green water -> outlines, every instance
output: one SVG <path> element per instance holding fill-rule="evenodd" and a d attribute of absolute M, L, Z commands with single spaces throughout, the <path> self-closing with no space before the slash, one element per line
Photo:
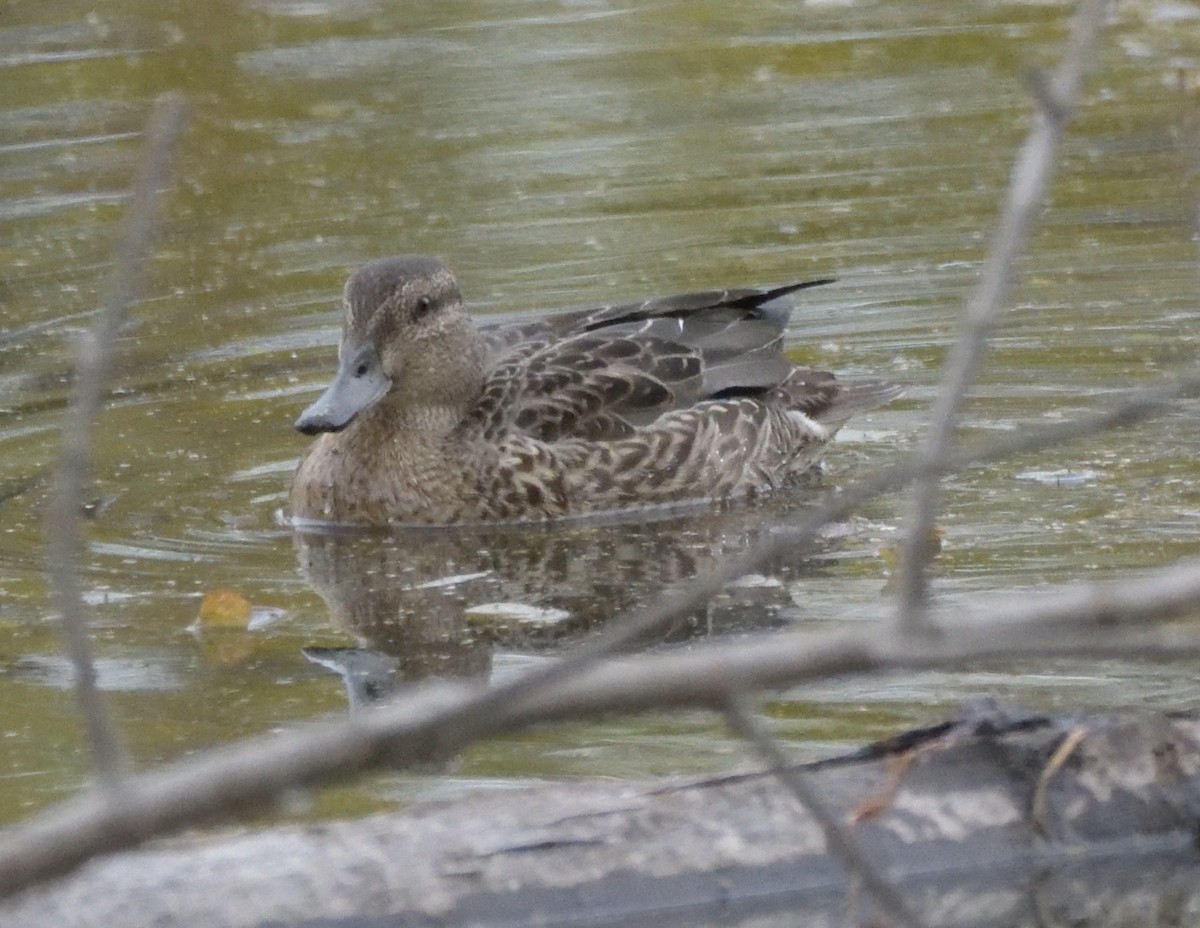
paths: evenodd
<path fill-rule="evenodd" d="M 302 647 L 387 646 L 400 654 L 406 675 L 510 670 L 553 650 L 557 641 L 497 640 L 464 626 L 462 606 L 498 600 L 565 606 L 586 630 L 619 605 L 635 606 L 724 550 L 740 548 L 755 529 L 706 516 L 641 527 L 372 546 L 347 583 L 377 597 L 331 593 L 329 576 L 314 578 L 277 515 L 303 439 L 289 425 L 332 374 L 340 283 L 360 261 L 401 250 L 442 255 L 479 313 L 555 307 L 709 287 L 837 276 L 840 282 L 805 295 L 788 341 L 795 357 L 851 375 L 878 374 L 907 386 L 905 399 L 850 424 L 829 456 L 828 488 L 885 463 L 916 443 L 1017 146 L 1030 122 L 1024 75 L 1053 61 L 1067 7 L 1024 3 L 517 2 L 405 5 L 360 0 L 81 4 L 55 1 L 0 6 L 0 706 L 0 821 L 12 821 L 79 786 L 87 769 L 43 580 L 40 522 L 75 336 L 98 303 L 150 99 L 167 89 L 185 93 L 192 111 L 145 300 L 133 310 L 97 439 L 85 579 L 93 609 L 101 678 L 137 763 L 148 764 L 345 707 L 341 680 L 303 657 Z M 1107 33 L 1014 304 L 965 413 L 970 434 L 1007 431 L 1096 409 L 1110 395 L 1192 365 L 1198 336 L 1195 184 L 1200 98 L 1185 89 L 1200 64 L 1200 23 L 1175 6 L 1126 3 Z M 1200 499 L 1194 403 L 1155 424 L 964 474 L 949 482 L 937 590 L 948 597 L 1131 570 L 1197 553 Z M 1195 667 L 1082 663 L 988 668 L 805 687 L 768 705 L 799 755 L 813 756 L 943 715 L 960 701 L 987 692 L 1045 707 L 1192 703 Z M 691 713 L 545 730 L 472 749 L 450 777 L 375 778 L 316 799 L 318 812 L 356 811 L 445 790 L 565 775 L 639 776 L 723 768 L 747 757 L 713 718 Z M 880 621 L 889 613 L 884 547 L 905 511 L 901 496 L 877 500 L 811 559 L 780 567 L 780 586 L 725 597 L 690 633 Z M 235 588 L 276 620 L 251 633 L 197 637 L 188 632 L 204 591 Z M 465 574 L 484 576 L 393 601 L 387 592 Z M 1020 478 L 1065 468 L 1089 476 L 1068 487 Z"/>

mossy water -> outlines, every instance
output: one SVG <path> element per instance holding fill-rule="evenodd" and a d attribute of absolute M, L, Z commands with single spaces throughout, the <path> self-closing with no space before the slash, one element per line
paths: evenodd
<path fill-rule="evenodd" d="M 87 768 L 43 579 L 41 519 L 69 377 L 71 340 L 97 304 L 150 99 L 168 88 L 185 93 L 192 110 L 146 298 L 133 312 L 99 429 L 85 571 L 104 686 L 139 765 L 343 708 L 344 684 L 303 649 L 372 644 L 369 626 L 341 620 L 279 513 L 293 464 L 306 443 L 289 425 L 333 373 L 340 283 L 363 260 L 399 251 L 439 254 L 455 268 L 468 301 L 481 314 L 576 305 L 704 288 L 836 276 L 839 283 L 804 295 L 787 342 L 794 358 L 852 376 L 882 376 L 906 386 L 906 398 L 851 423 L 832 452 L 820 492 L 889 462 L 914 445 L 1030 112 L 1025 73 L 1054 60 L 1068 8 L 1060 4 L 866 5 L 498 3 L 400 11 L 382 3 L 109 4 L 102 13 L 67 2 L 8 7 L 0 31 L 6 93 L 0 108 L 0 251 L 7 269 L 0 292 L 0 698 L 5 706 L 0 818 L 8 822 L 77 787 Z M 1196 29 L 1168 5 L 1127 4 L 1107 31 L 1020 287 L 965 414 L 969 434 L 1003 432 L 1094 410 L 1113 395 L 1195 363 L 1197 274 L 1194 232 Z M 1194 404 L 1152 424 L 963 474 L 948 482 L 937 590 L 948 597 L 1128 571 L 1196 553 L 1199 498 Z M 511 669 L 549 654 L 559 642 L 460 635 L 463 605 L 523 599 L 588 617 L 576 635 L 619 607 L 635 607 L 760 531 L 760 518 L 804 503 L 803 494 L 743 513 L 713 512 L 649 523 L 489 538 L 362 540 L 364 589 L 419 591 L 387 629 L 419 676 L 449 667 Z M 805 687 L 769 703 L 779 729 L 807 757 L 942 715 L 962 699 L 988 692 L 1039 705 L 1182 705 L 1195 697 L 1192 667 L 1083 662 L 846 681 Z M 318 811 L 354 810 L 432 790 L 562 775 L 638 776 L 726 767 L 746 756 L 713 718 L 691 713 L 543 731 L 472 749 L 450 778 L 383 779 L 335 793 Z M 875 501 L 817 551 L 767 574 L 777 584 L 731 592 L 688 634 L 733 633 L 765 625 L 877 622 L 888 616 L 886 550 L 905 511 L 897 495 Z M 205 591 L 235 589 L 272 620 L 247 633 L 190 632 Z"/>

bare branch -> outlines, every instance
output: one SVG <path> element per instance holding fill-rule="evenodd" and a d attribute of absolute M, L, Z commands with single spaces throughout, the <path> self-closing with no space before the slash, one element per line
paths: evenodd
<path fill-rule="evenodd" d="M 937 665 L 970 657 L 1009 656 L 1019 653 L 1116 653 L 1131 643 L 1127 635 L 1102 640 L 1091 631 L 1081 636 L 1021 634 L 1014 645 L 983 629 L 968 641 L 966 629 L 917 649 L 901 640 L 892 652 L 881 651 L 880 641 L 845 638 L 780 642 L 773 637 L 735 650 L 646 658 L 647 663 L 610 662 L 592 666 L 605 653 L 623 650 L 707 599 L 728 581 L 751 571 L 783 547 L 808 543 L 826 523 L 843 516 L 870 497 L 900 487 L 931 467 L 927 461 L 914 458 L 835 495 L 747 555 L 713 571 L 639 615 L 614 623 L 610 632 L 545 671 L 485 692 L 446 685 L 411 697 L 406 705 L 311 727 L 262 744 L 242 744 L 132 780 L 124 803 L 117 806 L 94 792 L 50 810 L 14 832 L 0 853 L 0 891 L 7 892 L 70 868 L 95 854 L 130 846 L 153 835 L 266 802 L 299 785 L 322 783 L 359 771 L 450 754 L 481 736 L 497 734 L 518 725 L 603 711 L 638 711 L 649 706 L 699 705 L 722 709 L 730 695 L 748 688 L 778 686 L 827 674 Z M 955 451 L 934 463 L 938 475 L 1146 419 L 1167 409 L 1172 399 L 1198 392 L 1200 378 L 1188 377 L 1136 395 L 1097 415 L 1030 431 L 973 449 Z M 1190 640 L 1138 641 L 1138 653 L 1166 656 L 1195 652 L 1200 645 Z M 1118 587 L 1105 593 L 1109 611 L 1148 604 L 1141 587 L 1121 600 Z M 1189 608 L 1199 591 L 1157 578 L 1154 589 L 1179 593 L 1174 609 Z M 1100 602 L 1092 587 L 1087 602 Z"/>
<path fill-rule="evenodd" d="M 788 632 L 733 642 L 716 642 L 677 651 L 612 659 L 494 705 L 494 693 L 513 691 L 443 683 L 411 690 L 402 703 L 307 725 L 269 739 L 252 739 L 128 779 L 123 803 L 113 803 L 96 790 L 59 805 L 10 830 L 0 852 L 0 897 L 70 869 L 97 854 L 132 846 L 149 837 L 231 813 L 254 809 L 296 787 L 313 786 L 372 769 L 409 766 L 458 751 L 481 734 L 461 725 L 446 725 L 485 706 L 491 737 L 540 722 L 584 718 L 607 712 L 636 712 L 669 707 L 705 707 L 724 712 L 730 698 L 746 691 L 782 687 L 833 675 L 960 666 L 962 662 L 1072 656 L 1195 659 L 1200 653 L 1200 634 L 1191 630 L 1146 632 L 1146 623 L 1200 611 L 1200 559 L 1130 580 L 1066 587 L 1051 596 L 999 604 L 984 598 L 961 607 L 970 621 L 947 622 L 938 637 L 919 641 L 875 632 L 816 635 Z"/>
<path fill-rule="evenodd" d="M 855 837 L 828 807 L 804 771 L 792 765 L 770 733 L 754 716 L 742 697 L 734 695 L 728 701 L 725 715 L 731 729 L 752 744 L 770 766 L 773 774 L 808 812 L 822 830 L 831 855 L 861 881 L 863 887 L 876 902 L 884 917 L 898 922 L 908 928 L 922 928 L 922 924 L 897 888 L 878 869 Z"/>
<path fill-rule="evenodd" d="M 843 517 L 875 495 L 902 487 L 930 471 L 931 462 L 918 455 L 832 496 L 794 522 L 774 532 L 742 556 L 717 564 L 690 579 L 685 587 L 667 594 L 647 607 L 617 618 L 597 637 L 544 668 L 515 679 L 480 696 L 460 712 L 443 720 L 442 736 L 450 743 L 463 744 L 492 732 L 513 703 L 530 698 L 586 670 L 603 656 L 629 650 L 704 604 L 730 582 L 754 571 L 783 552 L 812 543 L 824 526 Z M 1172 399 L 1200 392 L 1200 376 L 1178 378 L 1156 388 L 1136 393 L 1109 410 L 1087 417 L 1030 430 L 979 447 L 946 454 L 937 464 L 939 475 L 956 472 L 971 464 L 997 460 L 1141 421 L 1166 411 Z"/>
<path fill-rule="evenodd" d="M 80 341 L 72 395 L 63 426 L 63 441 L 46 525 L 48 572 L 66 646 L 74 668 L 76 698 L 100 781 L 112 788 L 119 781 L 127 763 L 114 725 L 97 686 L 78 566 L 83 549 L 79 525 L 84 489 L 90 467 L 91 432 L 100 409 L 113 347 L 128 306 L 137 298 L 157 227 L 157 194 L 166 184 L 173 153 L 184 124 L 184 106 L 180 99 L 167 97 L 157 103 L 146 130 L 146 140 L 134 180 L 131 200 L 120 231 L 113 272 L 96 322 Z"/>
<path fill-rule="evenodd" d="M 403 703 L 307 726 L 278 736 L 241 743 L 143 775 L 128 777 L 120 804 L 97 790 L 50 809 L 10 832 L 0 852 L 0 896 L 67 870 L 96 854 L 131 846 L 151 836 L 233 812 L 256 808 L 294 788 L 329 782 L 360 771 L 416 763 L 454 753 L 475 740 L 539 722 L 675 706 L 701 706 L 728 713 L 732 724 L 746 726 L 730 702 L 749 690 L 784 686 L 833 674 L 948 666 L 959 662 L 1023 656 L 1141 654 L 1163 658 L 1200 655 L 1200 635 L 1132 632 L 1112 626 L 1182 615 L 1200 604 L 1200 565 L 1192 564 L 1151 576 L 1149 597 L 1145 580 L 1063 590 L 1056 601 L 1023 602 L 994 608 L 1003 629 L 976 621 L 945 623 L 939 636 L 919 640 L 906 632 L 812 636 L 793 633 L 698 646 L 684 651 L 601 661 L 605 655 L 629 649 L 786 547 L 808 544 L 826 523 L 849 512 L 870 497 L 920 479 L 929 499 L 914 519 L 913 537 L 924 541 L 920 518 L 932 523 L 938 477 L 972 464 L 1047 446 L 1158 415 L 1174 397 L 1196 393 L 1200 378 L 1192 377 L 1134 397 L 1100 415 L 1020 434 L 970 451 L 954 447 L 955 419 L 1011 280 L 1013 259 L 996 258 L 986 269 L 978 293 L 968 308 L 967 333 L 951 355 L 934 430 L 923 453 L 836 495 L 746 555 L 713 570 L 643 612 L 614 622 L 607 633 L 547 668 L 490 691 L 460 684 L 439 684 L 410 692 Z M 1040 202 L 1051 167 L 1031 135 L 1013 176 L 1014 190 L 998 235 L 997 252 L 1012 234 L 1018 247 Z M 1045 107 L 1036 129 L 1056 144 L 1078 87 L 1075 81 L 1051 80 L 1043 92 L 1055 105 Z M 60 552 L 74 586 L 64 582 L 61 596 L 82 614 L 74 565 L 79 548 L 78 527 L 71 523 Z M 1091 39 L 1079 21 L 1099 18 L 1102 0 L 1084 0 L 1066 57 L 1081 66 Z M 926 553 L 914 550 L 907 568 L 914 593 L 905 599 L 923 608 Z M 114 294 L 131 293 L 133 281 L 117 277 Z M 79 471 L 70 477 L 81 487 L 87 464 L 86 445 Z M 83 634 L 83 666 L 90 667 Z M 82 419 L 89 428 L 96 411 Z"/>
<path fill-rule="evenodd" d="M 1079 93 L 1083 75 L 1105 14 L 1106 0 L 1081 0 L 1074 16 L 1063 57 L 1053 78 L 1040 83 L 1034 98 L 1040 103 L 1032 130 L 1018 154 L 996 236 L 983 267 L 980 279 L 968 301 L 961 331 L 949 353 L 942 384 L 932 410 L 930 428 L 922 454 L 931 465 L 930 473 L 916 482 L 898 585 L 899 598 L 897 622 L 909 635 L 922 632 L 927 595 L 926 568 L 934 553 L 933 536 L 938 499 L 940 462 L 953 447 L 959 409 L 981 363 L 988 340 L 1006 304 L 1008 293 L 1016 274 L 1016 261 L 1022 252 L 1056 166 L 1057 152 Z"/>

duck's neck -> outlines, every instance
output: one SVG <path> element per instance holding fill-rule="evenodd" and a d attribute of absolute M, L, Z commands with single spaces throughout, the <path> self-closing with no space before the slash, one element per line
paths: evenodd
<path fill-rule="evenodd" d="M 379 411 L 387 417 L 374 422 L 367 420 L 361 423 L 361 450 L 347 451 L 347 460 L 373 460 L 372 487 L 390 500 L 385 507 L 397 521 L 425 521 L 429 512 L 437 512 L 453 501 L 459 489 L 457 485 L 467 458 L 466 449 L 459 447 L 457 428 L 463 416 L 462 410 L 454 406 L 409 405 L 401 409 Z"/>
<path fill-rule="evenodd" d="M 458 407 L 447 405 L 397 405 L 390 408 L 382 402 L 353 424 L 344 434 L 348 454 L 352 445 L 354 457 L 378 460 L 380 466 L 394 474 L 399 472 L 409 481 L 414 483 L 429 479 L 428 468 L 445 457 L 463 413 Z"/>
<path fill-rule="evenodd" d="M 466 450 L 458 448 L 454 430 L 463 413 L 449 406 L 409 406 L 402 408 L 372 408 L 343 431 L 321 436 L 302 460 L 293 481 L 292 510 L 300 517 L 354 523 L 443 521 L 445 507 L 453 505 L 466 471 Z"/>

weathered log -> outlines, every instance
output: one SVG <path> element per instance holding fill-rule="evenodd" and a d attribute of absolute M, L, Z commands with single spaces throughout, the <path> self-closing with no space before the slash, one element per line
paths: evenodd
<path fill-rule="evenodd" d="M 827 850 L 824 834 L 775 776 L 758 772 L 653 784 L 575 783 L 476 794 L 357 821 L 288 828 L 156 846 L 93 862 L 72 876 L 25 892 L 0 907 L 0 926 L 111 926 L 416 925 L 703 924 L 753 918 L 755 924 L 850 924 L 872 917 L 871 903 Z M 926 925 L 1116 923 L 1123 911 L 1200 911 L 1200 719 L 1156 714 L 1056 718 L 991 712 L 903 735 L 854 754 L 801 767 L 844 821 L 876 866 L 900 887 Z"/>

